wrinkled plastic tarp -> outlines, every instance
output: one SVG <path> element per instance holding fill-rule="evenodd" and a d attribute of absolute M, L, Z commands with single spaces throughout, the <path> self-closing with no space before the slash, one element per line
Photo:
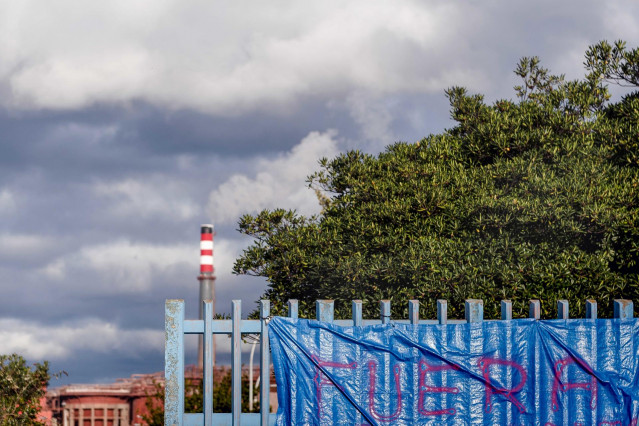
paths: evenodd
<path fill-rule="evenodd" d="M 445 424 L 528 425 L 636 425 L 639 414 L 639 348 L 637 320 L 538 320 L 491 321 L 468 324 L 431 325 L 396 324 L 353 327 L 343 327 L 324 322 L 276 317 L 270 322 L 269 333 L 278 394 L 277 425 L 375 425 L 382 424 L 405 425 Z"/>

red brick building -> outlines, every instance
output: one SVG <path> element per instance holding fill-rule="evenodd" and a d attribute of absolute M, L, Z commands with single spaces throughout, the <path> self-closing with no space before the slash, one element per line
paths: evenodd
<path fill-rule="evenodd" d="M 46 395 L 46 404 L 43 404 L 40 419 L 48 425 L 67 426 L 148 426 L 142 417 L 148 413 L 146 405 L 149 396 L 156 393 L 156 384 L 164 386 L 164 372 L 149 374 L 137 374 L 125 379 L 118 379 L 115 383 L 105 384 L 68 385 L 49 390 Z M 185 378 L 195 380 L 202 380 L 202 370 L 194 366 L 187 366 L 185 370 Z M 277 398 L 275 380 L 271 371 L 270 407 L 273 412 L 277 409 Z M 230 368 L 226 366 L 215 366 L 214 371 L 214 381 L 217 382 L 229 372 Z M 255 368 L 254 377 L 259 377 L 259 368 Z M 160 406 L 164 401 L 156 401 Z M 256 391 L 255 398 L 259 397 Z"/>
<path fill-rule="evenodd" d="M 47 391 L 45 410 L 51 411 L 53 419 L 51 423 L 63 426 L 145 426 L 142 416 L 147 414 L 146 403 L 148 396 L 154 394 L 156 383 L 164 384 L 163 373 L 156 373 L 152 374 L 137 374 L 125 379 L 119 379 L 113 384 L 68 385 Z"/>

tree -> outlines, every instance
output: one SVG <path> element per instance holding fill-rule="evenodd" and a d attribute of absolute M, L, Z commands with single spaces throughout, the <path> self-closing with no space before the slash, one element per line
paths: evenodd
<path fill-rule="evenodd" d="M 163 403 L 165 396 L 165 391 L 162 383 L 156 382 L 152 393 L 148 394 L 145 403 L 148 413 L 142 416 L 143 420 L 150 426 L 160 426 L 164 425 L 164 408 Z M 186 413 L 193 413 L 202 412 L 203 403 L 202 388 L 201 380 L 194 380 L 190 378 L 185 378 L 185 395 L 184 404 Z"/>
<path fill-rule="evenodd" d="M 377 300 L 392 299 L 393 316 L 406 315 L 406 300 L 419 298 L 421 316 L 434 318 L 436 299 L 449 299 L 449 315 L 463 317 L 464 298 L 483 298 L 486 317 L 498 318 L 499 299 L 512 299 L 514 316 L 526 316 L 528 299 L 541 299 L 543 317 L 554 317 L 556 299 L 570 299 L 572 316 L 583 315 L 585 299 L 598 299 L 600 315 L 610 315 L 614 298 L 639 298 L 639 95 L 636 90 L 615 103 L 609 103 L 608 81 L 637 87 L 639 79 L 639 49 L 627 50 L 625 44 L 601 42 L 587 50 L 585 65 L 587 73 L 583 80 L 568 81 L 540 66 L 538 58 L 522 58 L 515 72 L 523 81 L 515 88 L 517 100 L 499 100 L 488 106 L 481 95 L 470 95 L 465 88 L 453 87 L 446 91 L 456 125 L 442 134 L 431 135 L 416 143 L 394 143 L 376 157 L 353 150 L 319 162 L 321 170 L 308 177 L 308 186 L 323 193 L 321 214 L 309 218 L 283 209 L 267 210 L 240 218 L 239 231 L 254 238 L 253 244 L 243 252 L 234 265 L 234 273 L 267 277 L 269 287 L 263 297 L 271 300 L 273 314 L 284 314 L 287 299 L 299 299 L 300 312 L 312 317 L 315 299 L 336 299 L 336 314 L 349 318 L 351 299 L 362 299 L 366 316 L 379 316 Z"/>
<path fill-rule="evenodd" d="M 48 361 L 33 364 L 33 368 L 28 366 L 24 358 L 16 353 L 9 355 L 0 355 L 0 425 L 38 425 L 43 423 L 39 422 L 37 416 L 40 411 L 40 398 L 44 396 L 50 378 Z"/>
<path fill-rule="evenodd" d="M 161 383 L 156 383 L 152 394 L 148 394 L 145 403 L 148 413 L 149 414 L 143 415 L 143 420 L 150 426 L 160 426 L 164 425 L 164 410 L 163 403 L 165 395 L 164 388 Z M 213 412 L 230 413 L 232 405 L 232 380 L 231 371 L 230 369 L 225 372 L 220 381 L 213 386 Z M 202 381 L 186 378 L 185 381 L 185 413 L 201 413 L 203 410 L 203 396 Z M 253 406 L 253 410 L 248 410 L 249 402 L 249 384 L 247 375 L 243 373 L 241 383 L 242 387 L 241 396 L 242 400 L 241 405 L 243 412 L 260 412 L 260 405 L 259 401 L 254 402 Z M 259 389 L 253 395 L 259 395 Z"/>

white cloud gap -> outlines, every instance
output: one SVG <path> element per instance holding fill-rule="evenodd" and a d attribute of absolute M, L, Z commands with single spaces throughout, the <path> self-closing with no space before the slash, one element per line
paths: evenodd
<path fill-rule="evenodd" d="M 0 260 L 4 257 L 13 259 L 22 257 L 31 259 L 35 256 L 41 256 L 54 247 L 55 243 L 54 239 L 48 236 L 27 234 L 4 233 L 0 235 Z"/>
<path fill-rule="evenodd" d="M 192 277 L 199 273 L 199 247 L 196 240 L 191 244 L 181 243 L 171 245 L 131 242 L 125 238 L 101 244 L 88 245 L 68 254 L 51 260 L 38 271 L 46 279 L 51 280 L 62 286 L 73 283 L 72 277 L 87 274 L 94 277 L 100 283 L 90 290 L 92 294 L 134 294 L 149 291 L 157 284 L 161 275 L 172 274 L 183 277 L 185 271 L 192 271 Z M 244 247 L 239 240 L 217 238 L 215 242 L 214 261 L 218 281 L 223 283 L 231 277 L 234 260 Z M 180 286 L 193 287 L 193 281 L 180 279 L 173 285 Z"/>
<path fill-rule="evenodd" d="M 236 222 L 243 214 L 255 213 L 263 209 L 279 207 L 293 209 L 304 215 L 311 215 L 320 212 L 320 206 L 315 193 L 306 186 L 306 177 L 319 168 L 318 162 L 321 157 L 334 157 L 338 152 L 337 132 L 330 130 L 324 133 L 312 132 L 290 151 L 273 159 L 259 159 L 255 167 L 255 175 L 235 174 L 209 194 L 209 211 L 213 221 L 218 224 L 228 224 Z"/>
<path fill-rule="evenodd" d="M 186 188 L 181 184 L 169 179 L 147 179 L 143 182 L 133 178 L 111 182 L 100 182 L 94 185 L 93 191 L 99 197 L 107 198 L 110 202 L 109 207 L 110 214 L 119 217 L 138 216 L 144 218 L 159 216 L 165 216 L 184 221 L 190 220 L 201 214 L 200 206 L 186 195 Z"/>
<path fill-rule="evenodd" d="M 30 359 L 38 359 L 59 360 L 72 356 L 74 352 L 81 350 L 88 350 L 101 353 L 115 353 L 127 355 L 134 355 L 149 351 L 162 351 L 164 342 L 164 331 L 152 329 L 123 329 L 112 323 L 94 319 L 77 320 L 72 323 L 54 326 L 11 318 L 0 318 L 0 353 L 18 353 Z"/>
<path fill-rule="evenodd" d="M 109 286 L 94 289 L 93 292 L 130 293 L 136 293 L 147 291 L 152 288 L 155 275 L 164 273 L 174 267 L 182 265 L 189 265 L 195 272 L 198 261 L 198 249 L 195 244 L 156 245 L 148 243 L 134 243 L 126 239 L 122 239 L 106 243 L 84 246 L 76 251 L 53 260 L 43 267 L 40 271 L 46 278 L 56 280 L 62 283 L 77 270 L 92 273 Z"/>
<path fill-rule="evenodd" d="M 17 204 L 13 192 L 6 188 L 0 189 L 0 214 L 7 214 L 12 213 L 15 211 Z"/>

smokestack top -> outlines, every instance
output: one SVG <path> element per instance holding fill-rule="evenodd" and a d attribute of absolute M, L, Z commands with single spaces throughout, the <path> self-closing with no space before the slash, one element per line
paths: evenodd
<path fill-rule="evenodd" d="M 206 275 L 213 275 L 214 271 L 213 260 L 213 251 L 214 247 L 213 238 L 213 224 L 203 224 L 201 227 L 200 254 L 200 270 L 201 274 Z"/>

